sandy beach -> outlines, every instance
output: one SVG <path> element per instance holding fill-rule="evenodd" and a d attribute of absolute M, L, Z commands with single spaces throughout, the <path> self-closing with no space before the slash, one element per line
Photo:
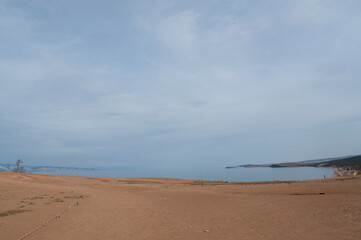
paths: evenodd
<path fill-rule="evenodd" d="M 222 183 L 167 179 L 115 179 L 12 173 L 0 172 L 0 240 L 21 239 L 25 234 L 38 229 L 22 239 L 28 240 L 73 239 L 207 239 L 355 239 L 361 239 L 361 177 L 348 177 L 318 180 L 293 182 L 237 183 Z"/>

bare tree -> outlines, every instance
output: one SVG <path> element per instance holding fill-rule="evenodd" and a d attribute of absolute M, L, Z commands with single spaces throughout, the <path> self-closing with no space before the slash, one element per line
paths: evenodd
<path fill-rule="evenodd" d="M 19 165 L 24 162 L 20 159 L 19 158 L 16 162 L 16 167 L 12 169 L 13 172 L 18 173 L 23 173 L 25 172 L 25 168 Z"/>

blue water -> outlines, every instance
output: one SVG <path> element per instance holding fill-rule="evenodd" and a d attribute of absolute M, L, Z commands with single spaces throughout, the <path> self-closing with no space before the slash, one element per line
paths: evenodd
<path fill-rule="evenodd" d="M 298 180 L 320 179 L 325 177 L 328 178 L 332 176 L 333 172 L 331 168 L 303 167 L 290 167 L 288 168 L 234 168 L 230 169 L 222 168 L 205 168 L 171 169 L 138 169 L 116 170 L 101 170 L 83 171 L 76 170 L 60 171 L 38 172 L 36 173 L 74 176 L 102 177 L 111 178 L 170 178 L 194 180 L 196 179 L 201 180 L 207 180 L 214 181 L 219 180 L 235 182 L 266 181 L 275 181 Z"/>

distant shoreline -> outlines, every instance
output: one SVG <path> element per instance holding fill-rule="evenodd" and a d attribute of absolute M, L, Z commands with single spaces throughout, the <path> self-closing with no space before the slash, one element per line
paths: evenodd
<path fill-rule="evenodd" d="M 358 156 L 350 156 L 333 158 L 325 160 L 326 159 L 312 160 L 297 162 L 287 162 L 283 163 L 267 164 L 249 164 L 234 166 L 227 166 L 226 169 L 233 168 L 241 167 L 245 168 L 264 167 L 278 168 L 283 167 L 337 167 L 346 166 L 353 167 L 357 170 L 361 168 L 361 155 L 356 155 Z"/>

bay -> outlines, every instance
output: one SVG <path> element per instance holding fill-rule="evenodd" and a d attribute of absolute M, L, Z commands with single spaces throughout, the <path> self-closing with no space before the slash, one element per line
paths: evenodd
<path fill-rule="evenodd" d="M 223 168 L 214 168 L 207 167 L 203 168 L 181 168 L 159 169 L 146 169 L 142 168 L 130 169 L 100 170 L 74 170 L 58 171 L 36 172 L 35 173 L 60 175 L 93 177 L 116 178 L 169 178 L 193 180 L 202 180 L 215 181 L 220 180 L 234 182 L 268 181 L 281 181 L 304 180 L 328 178 L 332 177 L 333 173 L 332 169 L 328 167 L 323 168 L 317 167 L 298 167 L 276 168 L 233 168 L 229 169 Z"/>

